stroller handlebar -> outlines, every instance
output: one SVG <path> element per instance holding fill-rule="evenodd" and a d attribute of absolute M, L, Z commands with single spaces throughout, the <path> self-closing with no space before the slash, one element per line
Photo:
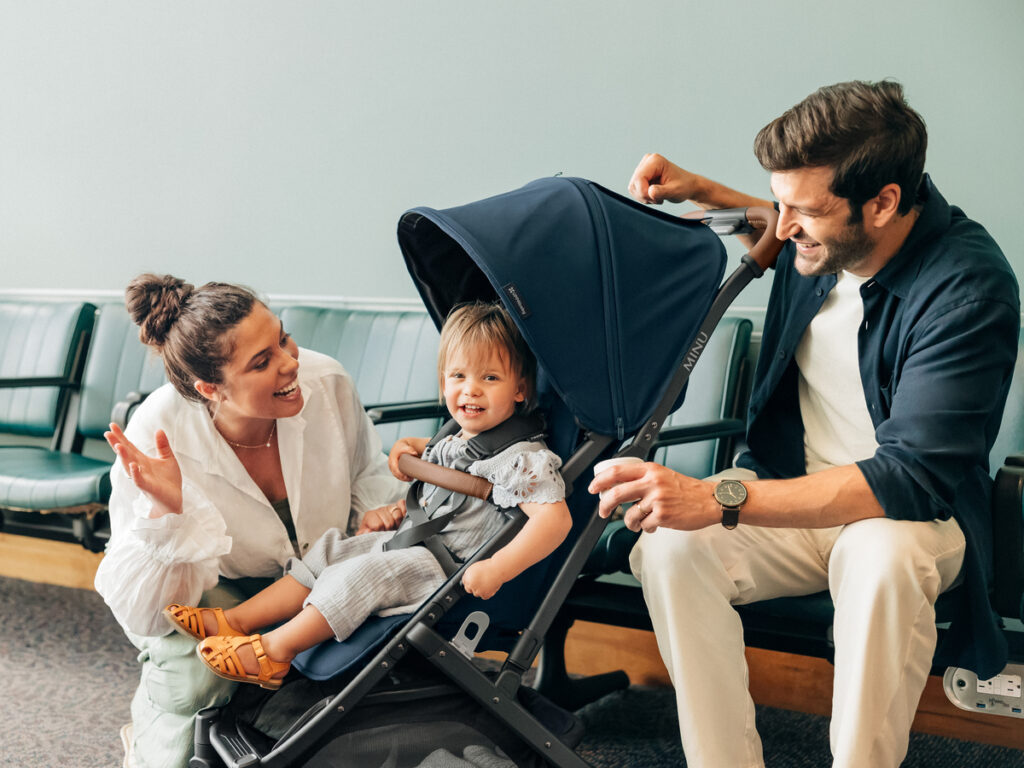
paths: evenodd
<path fill-rule="evenodd" d="M 778 240 L 775 234 L 778 220 L 778 213 L 774 208 L 765 206 L 755 206 L 746 209 L 746 221 L 755 228 L 763 230 L 762 234 L 755 245 L 750 250 L 748 255 L 763 271 L 774 267 L 779 253 L 784 245 L 784 241 Z"/>
<path fill-rule="evenodd" d="M 762 234 L 748 255 L 763 271 L 774 267 L 778 255 L 784 243 L 774 236 L 779 213 L 769 206 L 752 206 L 754 207 L 711 210 L 700 210 L 684 214 L 683 218 L 698 219 L 720 236 L 749 234 L 761 229 Z"/>
<path fill-rule="evenodd" d="M 418 480 L 466 495 L 485 500 L 489 499 L 492 489 L 492 484 L 484 479 L 455 469 L 444 467 L 425 461 L 410 454 L 402 454 L 398 460 L 398 466 L 401 472 Z"/>

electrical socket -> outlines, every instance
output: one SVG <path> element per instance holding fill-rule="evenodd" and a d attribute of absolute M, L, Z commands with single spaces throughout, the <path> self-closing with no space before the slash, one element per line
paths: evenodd
<path fill-rule="evenodd" d="M 961 709 L 988 714 L 994 714 L 1024 719 L 1024 694 L 1022 694 L 1022 679 L 1024 679 L 1024 665 L 1010 664 L 999 674 L 989 679 L 979 680 L 976 674 L 968 670 L 951 667 L 947 668 L 943 678 L 943 686 L 947 696 L 952 703 Z"/>
<path fill-rule="evenodd" d="M 993 694 L 1004 697 L 1011 698 L 1021 698 L 1021 676 L 1017 675 L 999 674 L 992 678 L 985 680 L 978 680 L 976 687 L 979 694 Z"/>

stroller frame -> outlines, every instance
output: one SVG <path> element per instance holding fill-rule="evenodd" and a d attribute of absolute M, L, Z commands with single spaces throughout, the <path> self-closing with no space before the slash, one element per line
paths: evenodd
<path fill-rule="evenodd" d="M 469 565 L 491 555 L 515 536 L 527 517 L 514 509 L 498 533 L 483 545 L 405 623 L 340 692 L 316 703 L 267 749 L 267 737 L 216 708 L 202 710 L 196 720 L 195 753 L 189 768 L 250 768 L 257 766 L 272 768 L 301 765 L 321 748 L 335 726 L 360 702 L 394 694 L 373 691 L 410 650 L 415 650 L 457 687 L 464 691 L 548 762 L 560 768 L 585 768 L 589 764 L 540 722 L 517 699 L 524 675 L 539 654 L 543 640 L 608 521 L 598 515 L 596 505 L 529 623 L 511 649 L 494 681 L 471 663 L 472 651 L 442 636 L 434 626 L 466 594 L 461 585 L 462 574 Z M 614 456 L 635 456 L 646 460 L 664 422 L 681 393 L 710 336 L 734 298 L 751 281 L 772 266 L 783 244 L 774 237 L 775 210 L 761 207 L 702 212 L 701 220 L 719 234 L 745 234 L 757 229 L 765 230 L 760 239 L 718 290 L 693 342 L 646 425 Z M 617 438 L 588 431 L 577 449 L 561 468 L 568 495 L 581 474 L 610 449 Z M 463 635 L 477 615 L 470 613 L 458 635 Z"/>

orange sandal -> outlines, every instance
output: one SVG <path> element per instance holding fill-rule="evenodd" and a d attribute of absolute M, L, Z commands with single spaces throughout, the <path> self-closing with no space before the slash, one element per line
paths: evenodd
<path fill-rule="evenodd" d="M 205 630 L 205 624 L 200 613 L 204 611 L 213 611 L 217 621 L 217 631 L 213 634 L 231 637 L 242 636 L 246 634 L 233 628 L 227 621 L 221 608 L 199 608 L 170 603 L 162 612 L 169 623 L 180 633 L 201 640 L 208 636 Z"/>
<path fill-rule="evenodd" d="M 291 666 L 289 662 L 279 662 L 269 658 L 263 648 L 260 634 L 234 637 L 210 636 L 203 640 L 197 647 L 197 655 L 218 676 L 230 680 L 257 684 L 261 687 L 270 690 L 276 690 L 281 687 L 284 675 L 274 676 L 281 672 L 287 673 Z M 247 644 L 251 646 L 255 654 L 260 670 L 258 674 L 247 673 L 236 651 L 242 646 Z"/>

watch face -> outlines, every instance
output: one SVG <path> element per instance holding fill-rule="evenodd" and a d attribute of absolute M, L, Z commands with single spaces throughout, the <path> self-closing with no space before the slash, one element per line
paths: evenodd
<path fill-rule="evenodd" d="M 741 505 L 746 501 L 747 493 L 745 486 L 739 481 L 733 480 L 723 480 L 716 486 L 714 494 L 717 501 L 724 506 L 736 507 Z"/>

